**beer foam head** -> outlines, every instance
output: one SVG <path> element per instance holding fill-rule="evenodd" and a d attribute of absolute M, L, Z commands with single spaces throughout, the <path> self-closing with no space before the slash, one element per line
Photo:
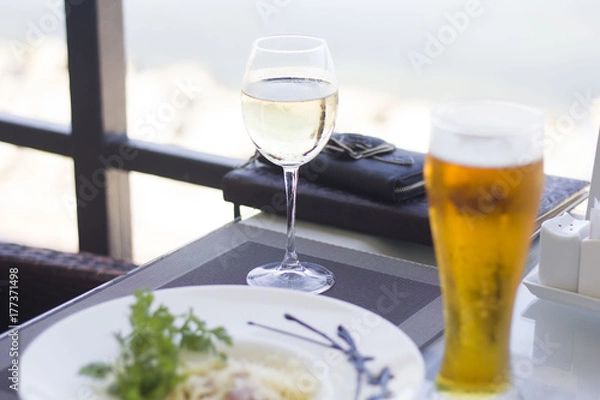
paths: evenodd
<path fill-rule="evenodd" d="M 498 168 L 528 164 L 541 160 L 543 153 L 543 139 L 544 121 L 542 112 L 534 108 L 514 103 L 488 100 L 484 101 L 454 102 L 435 109 L 432 115 L 430 154 L 445 161 L 461 165 L 489 168 Z"/>

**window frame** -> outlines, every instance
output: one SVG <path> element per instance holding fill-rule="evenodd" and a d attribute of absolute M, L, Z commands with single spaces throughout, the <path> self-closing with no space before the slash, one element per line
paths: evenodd
<path fill-rule="evenodd" d="M 124 259 L 132 259 L 130 192 L 128 172 L 133 171 L 220 189 L 223 176 L 240 164 L 243 160 L 194 151 L 173 145 L 156 144 L 128 138 L 126 122 L 125 89 L 126 65 L 125 59 L 122 0 L 65 0 L 69 79 L 70 79 L 71 126 L 67 126 L 0 113 L 0 142 L 31 148 L 71 158 L 74 164 L 75 189 L 79 250 Z"/>

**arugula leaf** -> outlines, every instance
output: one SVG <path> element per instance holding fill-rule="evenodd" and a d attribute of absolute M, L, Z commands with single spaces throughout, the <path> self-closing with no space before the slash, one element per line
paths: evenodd
<path fill-rule="evenodd" d="M 154 298 L 150 291 L 135 291 L 136 302 L 130 307 L 131 311 L 129 319 L 133 331 L 127 336 L 117 333 L 115 337 L 120 347 L 120 353 L 114 364 L 92 363 L 83 367 L 79 373 L 94 378 L 106 378 L 110 376 L 114 379 L 109 389 L 110 393 L 124 400 L 157 400 L 164 399 L 176 384 L 184 380 L 186 376 L 177 371 L 180 364 L 179 354 L 182 349 L 215 355 L 222 359 L 226 359 L 226 354 L 217 350 L 214 339 L 230 346 L 232 342 L 231 338 L 223 327 L 208 329 L 205 322 L 196 317 L 190 308 L 188 313 L 181 316 L 173 316 L 165 306 L 161 305 L 152 313 L 151 308 Z M 183 323 L 178 327 L 176 322 L 183 317 Z"/>

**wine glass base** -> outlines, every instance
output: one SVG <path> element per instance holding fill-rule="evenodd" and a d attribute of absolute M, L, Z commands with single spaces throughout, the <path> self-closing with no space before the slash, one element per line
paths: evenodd
<path fill-rule="evenodd" d="M 281 263 L 276 262 L 254 268 L 249 273 L 246 280 L 249 286 L 271 287 L 282 288 L 311 293 L 321 293 L 331 288 L 335 283 L 335 279 L 333 273 L 324 267 L 315 263 L 302 262 L 303 270 L 299 271 L 293 270 L 277 270 Z"/>

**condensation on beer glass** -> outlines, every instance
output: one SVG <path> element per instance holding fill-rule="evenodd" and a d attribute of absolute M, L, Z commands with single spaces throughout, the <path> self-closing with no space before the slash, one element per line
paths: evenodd
<path fill-rule="evenodd" d="M 524 165 L 539 161 L 543 155 L 543 142 L 544 120 L 543 113 L 535 108 L 513 103 L 489 100 L 491 101 L 454 102 L 435 109 L 432 116 L 432 124 L 430 154 L 442 160 L 456 164 L 489 168 L 497 168 Z"/>

